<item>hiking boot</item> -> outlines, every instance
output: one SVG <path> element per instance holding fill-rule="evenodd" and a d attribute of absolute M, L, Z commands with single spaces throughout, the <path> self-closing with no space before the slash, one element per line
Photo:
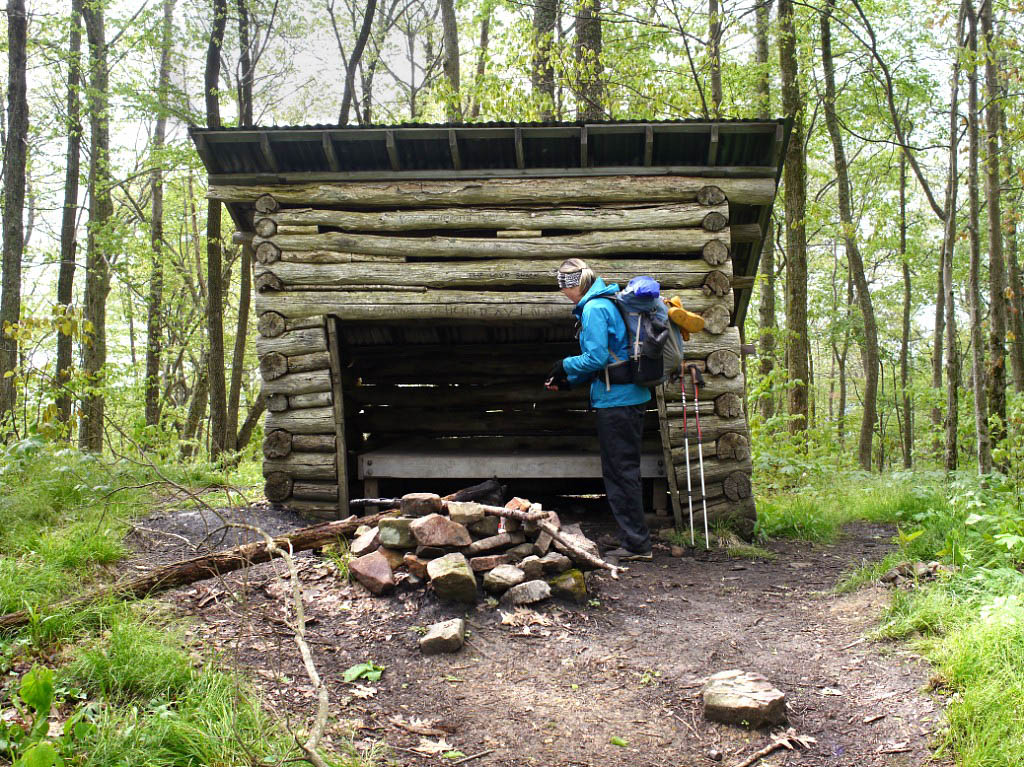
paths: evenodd
<path fill-rule="evenodd" d="M 607 559 L 611 559 L 617 562 L 634 561 L 653 561 L 653 554 L 651 550 L 644 552 L 635 552 L 625 548 L 617 548 L 605 553 L 604 556 Z"/>
<path fill-rule="evenodd" d="M 598 545 L 603 548 L 607 548 L 611 549 L 620 548 L 622 545 L 621 541 L 617 535 L 609 534 L 602 534 L 597 540 Z"/>

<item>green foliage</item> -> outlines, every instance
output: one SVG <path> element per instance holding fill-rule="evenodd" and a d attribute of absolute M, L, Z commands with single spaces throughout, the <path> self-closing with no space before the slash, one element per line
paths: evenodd
<path fill-rule="evenodd" d="M 347 683 L 352 683 L 363 678 L 371 682 L 379 681 L 385 669 L 373 663 L 373 661 L 368 661 L 351 666 L 343 674 L 343 681 Z"/>

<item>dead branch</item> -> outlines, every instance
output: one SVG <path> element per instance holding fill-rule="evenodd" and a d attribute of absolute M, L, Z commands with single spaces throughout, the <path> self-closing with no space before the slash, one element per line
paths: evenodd
<path fill-rule="evenodd" d="M 798 735 L 794 728 L 789 728 L 784 732 L 780 732 L 772 736 L 772 742 L 735 765 L 733 767 L 750 767 L 759 760 L 782 748 L 793 750 L 797 745 L 807 749 L 817 741 L 814 737 Z"/>

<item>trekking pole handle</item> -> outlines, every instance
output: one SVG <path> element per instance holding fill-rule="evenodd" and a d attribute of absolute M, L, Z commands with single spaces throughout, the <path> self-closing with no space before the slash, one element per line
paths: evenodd
<path fill-rule="evenodd" d="M 688 370 L 695 387 L 704 385 L 705 383 L 702 373 L 696 365 L 689 365 Z"/>

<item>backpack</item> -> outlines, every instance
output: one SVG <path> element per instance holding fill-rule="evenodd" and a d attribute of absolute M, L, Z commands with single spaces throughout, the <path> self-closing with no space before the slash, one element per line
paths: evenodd
<path fill-rule="evenodd" d="M 628 359 L 619 361 L 612 352 L 615 362 L 606 367 L 606 383 L 633 383 L 640 386 L 649 387 L 659 385 L 682 368 L 683 356 L 683 340 L 678 330 L 669 320 L 667 308 L 660 297 L 660 287 L 657 281 L 647 275 L 632 278 L 625 288 L 611 298 L 623 318 L 627 333 Z"/>

